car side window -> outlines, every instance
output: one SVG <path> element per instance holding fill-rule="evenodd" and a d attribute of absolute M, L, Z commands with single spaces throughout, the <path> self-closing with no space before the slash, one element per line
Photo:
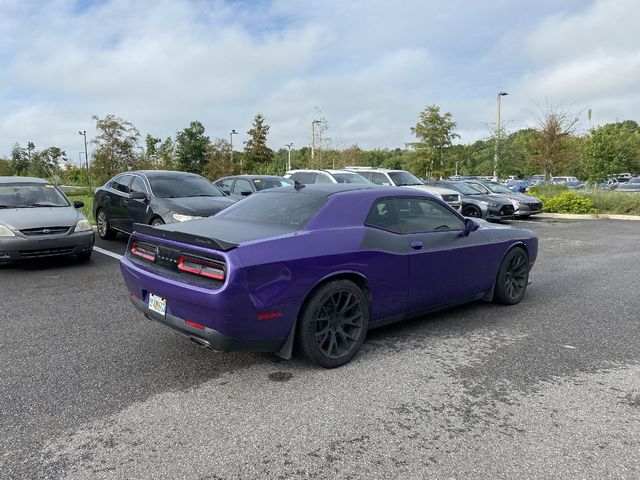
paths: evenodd
<path fill-rule="evenodd" d="M 395 209 L 395 198 L 384 198 L 376 201 L 371 208 L 365 222 L 365 225 L 389 231 L 395 233 L 401 233 Z"/>
<path fill-rule="evenodd" d="M 214 183 L 217 187 L 225 193 L 228 194 L 230 193 L 233 180 L 232 178 L 228 179 L 222 179 Z"/>
<path fill-rule="evenodd" d="M 120 192 L 128 194 L 130 193 L 129 183 L 130 184 L 132 179 L 132 175 L 123 175 L 114 180 L 114 186 L 112 183 L 112 188 L 113 188 Z"/>
<path fill-rule="evenodd" d="M 146 186 L 143 179 L 141 177 L 135 176 L 134 177 L 134 178 L 130 188 L 131 192 L 142 192 L 140 193 L 148 194 Z"/>
<path fill-rule="evenodd" d="M 253 192 L 250 182 L 244 179 L 236 179 L 236 181 L 233 187 L 232 193 L 238 195 L 239 195 L 243 192 Z"/>
<path fill-rule="evenodd" d="M 379 185 L 391 185 L 391 183 L 387 177 L 386 176 L 386 175 L 380 172 L 371 172 L 371 175 L 368 179 L 372 182 Z"/>
<path fill-rule="evenodd" d="M 315 183 L 316 176 L 316 172 L 298 172 L 293 176 L 294 180 L 300 182 L 298 183 L 307 184 L 311 184 Z"/>
<path fill-rule="evenodd" d="M 395 198 L 395 208 L 401 233 L 407 234 L 443 231 L 464 230 L 464 221 L 452 212 L 446 207 L 434 201 L 418 198 Z"/>
<path fill-rule="evenodd" d="M 316 173 L 315 183 L 322 184 L 328 184 L 333 183 L 329 175 L 324 173 Z"/>

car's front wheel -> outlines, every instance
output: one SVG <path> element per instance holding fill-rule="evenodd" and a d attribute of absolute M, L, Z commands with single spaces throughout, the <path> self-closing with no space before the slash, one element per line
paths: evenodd
<path fill-rule="evenodd" d="M 528 255 L 521 247 L 515 247 L 507 253 L 503 261 L 497 276 L 495 288 L 494 300 L 498 303 L 506 305 L 513 305 L 519 303 L 524 296 L 528 283 L 529 272 Z"/>
<path fill-rule="evenodd" d="M 156 217 L 150 222 L 151 226 L 158 226 L 163 225 L 166 223 L 160 217 Z"/>
<path fill-rule="evenodd" d="M 468 217 L 477 218 L 481 218 L 482 216 L 481 210 L 475 206 L 470 206 L 463 207 L 462 214 L 463 216 Z"/>
<path fill-rule="evenodd" d="M 115 239 L 117 235 L 117 231 L 111 228 L 106 213 L 103 209 L 99 209 L 97 213 L 96 222 L 97 220 L 97 230 L 100 237 L 105 240 L 111 240 Z"/>
<path fill-rule="evenodd" d="M 304 308 L 298 322 L 298 344 L 301 351 L 309 360 L 325 368 L 333 368 L 341 366 L 351 361 L 357 353 L 365 339 L 369 321 L 369 307 L 367 299 L 361 289 L 354 283 L 348 280 L 335 280 L 324 285 L 314 292 Z"/>

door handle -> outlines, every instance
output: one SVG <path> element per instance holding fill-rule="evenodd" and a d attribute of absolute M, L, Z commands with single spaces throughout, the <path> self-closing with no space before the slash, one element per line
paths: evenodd
<path fill-rule="evenodd" d="M 415 250 L 421 250 L 423 246 L 422 242 L 420 241 L 415 241 L 410 243 L 411 247 L 411 248 Z"/>

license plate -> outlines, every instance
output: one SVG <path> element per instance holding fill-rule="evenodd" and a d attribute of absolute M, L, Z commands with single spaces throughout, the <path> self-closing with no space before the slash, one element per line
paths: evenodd
<path fill-rule="evenodd" d="M 166 299 L 156 295 L 150 293 L 149 297 L 148 304 L 149 309 L 165 317 L 166 311 Z"/>

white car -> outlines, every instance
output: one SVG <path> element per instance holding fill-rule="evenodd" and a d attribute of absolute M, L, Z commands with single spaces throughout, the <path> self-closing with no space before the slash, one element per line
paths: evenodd
<path fill-rule="evenodd" d="M 368 184 L 372 183 L 360 175 L 353 172 L 342 170 L 325 170 L 303 169 L 287 171 L 284 176 L 292 181 L 296 181 L 303 184 L 330 183 L 345 183 Z"/>
<path fill-rule="evenodd" d="M 367 167 L 345 167 L 345 170 L 356 172 L 373 183 L 380 185 L 394 186 L 418 189 L 429 193 L 439 198 L 448 204 L 453 208 L 460 211 L 462 206 L 461 195 L 454 190 L 442 187 L 427 185 L 408 171 Z"/>

